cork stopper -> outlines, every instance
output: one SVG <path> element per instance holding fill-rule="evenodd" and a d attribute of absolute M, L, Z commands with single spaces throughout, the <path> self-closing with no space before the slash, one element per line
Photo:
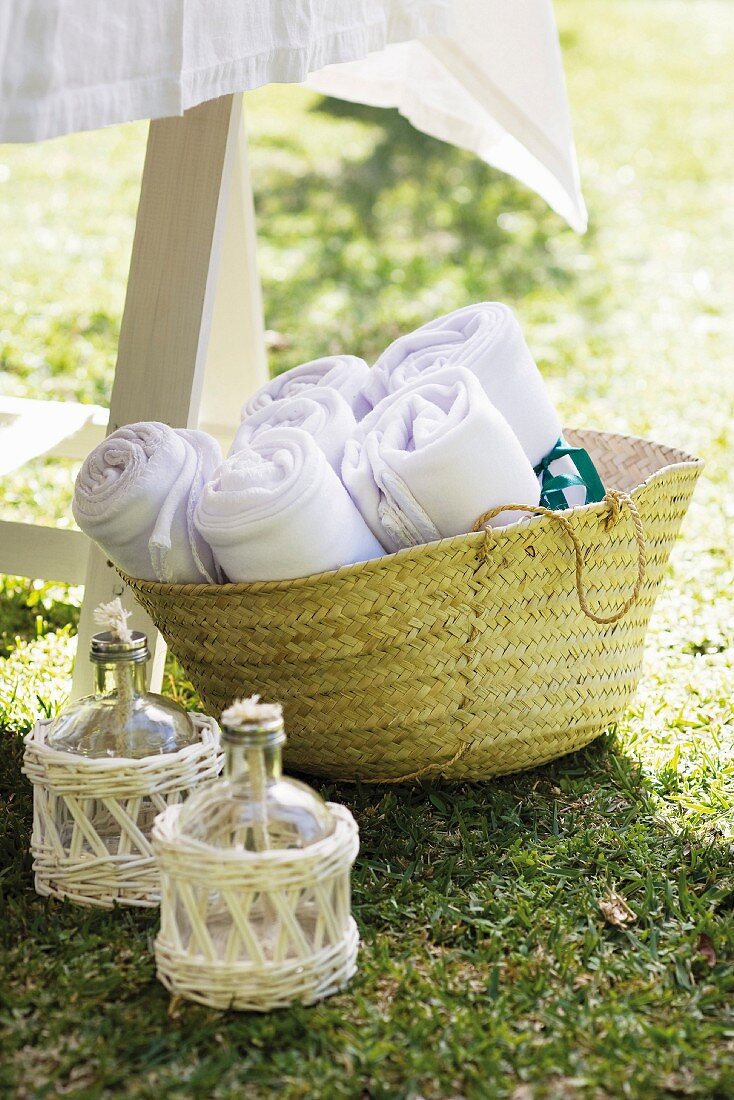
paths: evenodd
<path fill-rule="evenodd" d="M 259 695 L 254 695 L 246 699 L 236 699 L 229 708 L 225 709 L 222 714 L 222 740 L 239 743 L 282 743 L 285 739 L 283 727 L 282 705 L 261 703 Z"/>

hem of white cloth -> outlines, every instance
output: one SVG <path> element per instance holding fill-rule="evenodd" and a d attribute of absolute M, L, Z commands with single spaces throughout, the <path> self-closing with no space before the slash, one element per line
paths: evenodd
<path fill-rule="evenodd" d="M 576 232 L 584 234 L 588 227 L 588 215 L 577 174 L 573 141 L 569 138 L 573 161 L 572 169 L 561 152 L 547 141 L 544 135 L 537 136 L 526 133 L 522 141 L 495 119 L 499 131 L 495 137 L 478 125 L 462 132 L 462 120 L 447 110 L 439 110 L 434 106 L 414 102 L 408 110 L 402 107 L 398 110 L 415 128 L 445 141 L 450 139 L 453 144 L 475 154 L 491 166 L 512 176 L 537 194 Z M 441 137 L 436 132 L 439 123 L 443 123 Z"/>
<path fill-rule="evenodd" d="M 136 120 L 177 116 L 200 103 L 223 95 L 252 90 L 269 83 L 302 83 L 310 72 L 332 64 L 361 59 L 391 43 L 422 38 L 447 32 L 451 20 L 447 0 L 435 0 L 417 13 L 384 13 L 372 24 L 343 28 L 302 47 L 280 48 L 234 59 L 198 70 L 78 89 L 67 89 L 25 105 L 0 106 L 0 142 L 16 143 L 40 141 L 74 132 L 85 131 Z"/>
<path fill-rule="evenodd" d="M 438 6 L 419 16 L 408 17 L 404 12 L 400 20 L 379 18 L 371 25 L 337 31 L 303 48 L 277 49 L 250 57 L 235 59 L 213 68 L 184 72 L 182 76 L 182 105 L 184 110 L 207 100 L 242 89 L 252 90 L 270 83 L 288 84 L 304 82 L 310 73 L 326 66 L 360 59 L 393 43 L 432 36 L 437 26 L 446 27 L 445 6 L 439 1 Z"/>

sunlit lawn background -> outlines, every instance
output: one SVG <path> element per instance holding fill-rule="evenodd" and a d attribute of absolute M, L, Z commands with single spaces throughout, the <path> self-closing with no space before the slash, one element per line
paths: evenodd
<path fill-rule="evenodd" d="M 734 790 L 733 531 L 734 301 L 734 6 L 725 2 L 561 0 L 557 7 L 591 229 L 575 236 L 538 198 L 468 155 L 419 134 L 394 113 L 356 107 L 282 86 L 247 97 L 268 328 L 283 336 L 270 359 L 275 372 L 326 352 L 349 351 L 371 360 L 396 335 L 436 314 L 482 298 L 512 303 L 567 423 L 640 433 L 694 451 L 708 462 L 651 629 L 643 688 L 620 728 L 581 754 L 537 772 L 484 785 L 414 791 L 327 789 L 356 809 L 364 845 L 355 878 L 355 906 L 364 939 L 361 974 L 352 989 L 325 1005 L 256 1020 L 187 1007 L 171 1020 L 148 953 L 155 918 L 139 914 L 92 915 L 34 898 L 26 856 L 31 801 L 19 772 L 19 731 L 65 696 L 80 591 L 7 577 L 0 598 L 0 719 L 5 729 L 1 847 L 5 863 L 1 1007 L 5 1049 L 16 1057 L 1 1073 L 17 1096 L 75 1095 L 186 1096 L 505 1097 L 734 1096 L 732 794 Z M 0 387 L 7 394 L 105 403 L 109 396 L 146 131 L 138 124 L 29 147 L 0 148 Z M 69 525 L 73 464 L 43 460 L 2 484 L 1 517 Z M 623 893 L 637 918 L 626 931 L 605 924 L 598 903 L 611 888 Z"/>

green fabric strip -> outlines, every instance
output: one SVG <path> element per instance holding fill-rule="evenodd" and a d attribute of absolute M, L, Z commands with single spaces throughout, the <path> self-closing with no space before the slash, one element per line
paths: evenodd
<path fill-rule="evenodd" d="M 569 505 L 564 491 L 573 487 L 583 486 L 586 490 L 584 504 L 600 502 L 604 497 L 605 490 L 593 461 L 587 451 L 583 448 L 570 446 L 561 436 L 554 447 L 534 470 L 541 483 L 541 506 L 554 510 L 567 510 Z M 577 470 L 577 474 L 552 474 L 549 468 L 554 461 L 563 457 L 570 457 Z"/>

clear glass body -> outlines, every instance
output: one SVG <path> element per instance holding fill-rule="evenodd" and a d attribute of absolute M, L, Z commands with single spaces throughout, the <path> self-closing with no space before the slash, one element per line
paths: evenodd
<path fill-rule="evenodd" d="M 335 821 L 323 800 L 307 785 L 282 776 L 280 747 L 284 739 L 281 726 L 279 730 L 232 731 L 225 727 L 222 738 L 225 755 L 225 777 L 195 791 L 183 805 L 178 820 L 182 834 L 220 849 L 259 852 L 280 849 L 303 849 L 334 833 Z M 212 890 L 198 895 L 197 908 L 216 958 L 227 962 L 252 963 L 260 967 L 265 962 L 296 962 L 329 945 L 342 931 L 338 921 L 329 924 L 322 915 L 319 898 L 313 888 L 300 889 L 295 899 L 286 888 L 268 889 L 266 875 L 260 890 Z M 201 953 L 200 941 L 186 906 L 179 896 L 176 903 L 175 922 L 182 945 L 189 952 Z"/>
<path fill-rule="evenodd" d="M 183 806 L 179 819 L 180 830 L 186 835 L 216 847 L 255 851 L 289 848 L 303 848 L 333 833 L 334 821 L 325 803 L 315 791 L 305 784 L 282 776 L 281 743 L 233 744 L 224 738 L 225 758 L 224 778 L 208 785 L 192 795 Z"/>
<path fill-rule="evenodd" d="M 174 752 L 199 740 L 199 734 L 190 717 L 180 705 L 172 700 L 146 690 L 145 677 L 146 662 L 123 661 L 95 665 L 96 693 L 71 703 L 58 714 L 47 735 L 47 743 L 55 749 L 88 757 L 121 757 L 136 758 Z"/>

